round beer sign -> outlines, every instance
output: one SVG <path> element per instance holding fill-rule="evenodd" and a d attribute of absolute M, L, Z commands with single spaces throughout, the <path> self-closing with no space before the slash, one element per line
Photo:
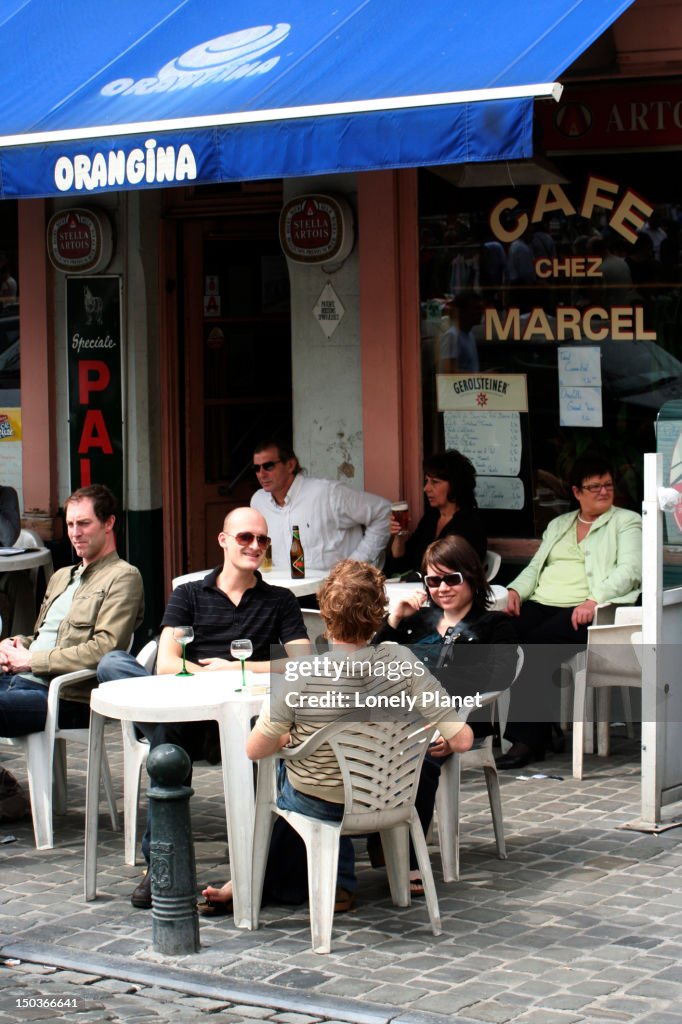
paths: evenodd
<path fill-rule="evenodd" d="M 351 252 L 354 240 L 352 211 L 347 201 L 340 196 L 318 195 L 303 195 L 295 198 L 286 203 L 281 212 L 279 229 L 281 246 L 286 256 L 295 262 L 331 265 L 341 263 Z"/>
<path fill-rule="evenodd" d="M 71 273 L 91 273 L 105 269 L 111 260 L 113 244 L 111 224 L 104 211 L 81 208 L 61 210 L 50 218 L 47 229 L 47 245 L 49 257 L 54 267 L 59 270 Z"/>

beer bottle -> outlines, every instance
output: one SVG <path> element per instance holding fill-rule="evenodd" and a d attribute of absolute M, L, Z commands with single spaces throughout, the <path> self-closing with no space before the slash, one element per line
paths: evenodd
<path fill-rule="evenodd" d="M 292 542 L 290 552 L 291 574 L 292 578 L 305 578 L 305 572 L 304 553 L 299 533 L 299 526 L 293 525 L 293 531 Z"/>

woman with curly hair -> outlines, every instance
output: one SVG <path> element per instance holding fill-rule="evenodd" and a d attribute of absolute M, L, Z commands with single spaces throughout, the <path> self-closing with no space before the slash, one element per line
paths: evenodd
<path fill-rule="evenodd" d="M 370 647 L 370 642 L 384 618 L 387 603 L 383 575 L 374 565 L 349 559 L 337 563 L 317 594 L 330 648 L 325 657 L 327 674 L 320 674 L 320 660 L 307 656 L 286 663 L 298 699 L 287 702 L 288 691 L 282 686 L 273 686 L 269 704 L 265 705 L 248 739 L 245 752 L 253 761 L 270 756 L 286 745 L 296 747 L 328 723 L 348 713 L 346 708 L 356 705 L 352 695 L 377 691 L 386 696 L 406 692 L 415 698 L 418 714 L 438 727 L 443 754 L 468 750 L 474 740 L 471 730 L 449 706 L 448 697 L 439 683 L 409 651 L 386 642 Z M 325 744 L 300 761 L 280 765 L 277 806 L 324 820 L 341 821 L 344 811 L 344 787 L 339 767 L 331 748 Z M 280 902 L 301 902 L 307 895 L 304 855 L 292 869 L 290 828 L 281 818 L 278 832 L 273 833 L 264 887 L 266 898 Z M 349 837 L 341 837 L 335 912 L 348 911 L 354 903 L 356 883 L 353 846 Z M 221 888 L 209 887 L 203 891 L 206 901 L 199 909 L 204 913 L 224 913 L 232 905 L 232 889 L 230 881 Z M 333 708 L 315 706 L 318 702 L 307 698 L 328 694 L 332 689 L 340 698 Z"/>

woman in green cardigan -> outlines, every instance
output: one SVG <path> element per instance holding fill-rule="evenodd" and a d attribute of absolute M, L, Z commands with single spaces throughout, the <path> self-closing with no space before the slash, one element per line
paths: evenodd
<path fill-rule="evenodd" d="M 642 521 L 637 513 L 614 506 L 614 483 L 611 468 L 603 458 L 595 455 L 578 460 L 574 465 L 570 480 L 572 493 L 578 504 L 578 510 L 558 517 L 549 523 L 537 552 L 527 567 L 509 585 L 508 614 L 516 618 L 519 637 L 524 644 L 556 644 L 587 645 L 587 627 L 592 623 L 597 605 L 607 603 L 634 604 L 640 595 L 642 554 L 641 545 Z M 513 743 L 508 753 L 497 760 L 498 768 L 518 769 L 533 760 L 542 760 L 552 734 L 549 722 L 510 722 L 504 736 Z M 529 706 L 538 709 L 542 706 L 542 691 L 529 689 L 539 676 L 541 687 L 546 686 L 547 661 L 539 668 L 541 660 L 527 650 L 527 664 L 515 688 L 515 702 L 525 697 Z"/>

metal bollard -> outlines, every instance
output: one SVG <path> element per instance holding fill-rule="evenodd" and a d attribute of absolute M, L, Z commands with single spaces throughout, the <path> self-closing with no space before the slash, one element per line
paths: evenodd
<path fill-rule="evenodd" d="M 151 825 L 150 861 L 152 904 L 152 937 L 154 950 L 163 954 L 176 955 L 196 952 L 200 949 L 198 916 L 196 905 L 196 873 L 189 804 L 193 789 L 183 784 L 192 764 L 185 751 L 173 744 L 162 744 L 154 749 L 148 757 L 147 768 L 151 781 L 149 790 Z"/>

